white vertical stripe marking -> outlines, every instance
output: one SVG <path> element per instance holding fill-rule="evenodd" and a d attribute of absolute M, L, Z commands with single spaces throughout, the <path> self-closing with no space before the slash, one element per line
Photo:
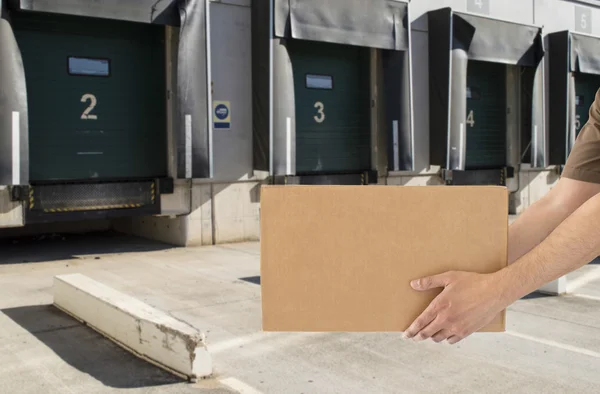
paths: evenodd
<path fill-rule="evenodd" d="M 286 174 L 291 176 L 292 172 L 292 165 L 291 160 L 292 154 L 291 149 L 292 151 L 291 144 L 292 146 L 291 135 L 291 118 L 287 116 L 286 121 Z"/>
<path fill-rule="evenodd" d="M 394 166 L 394 171 L 398 171 L 399 169 L 399 145 L 398 138 L 399 140 L 398 131 L 398 121 L 394 119 L 393 124 L 393 146 L 394 162 L 393 160 Z"/>
<path fill-rule="evenodd" d="M 192 178 L 192 117 L 188 113 L 185 117 L 185 175 L 186 179 Z"/>
<path fill-rule="evenodd" d="M 20 185 L 21 180 L 20 177 L 20 137 L 20 112 L 14 110 L 12 113 L 12 177 L 14 185 Z"/>
<path fill-rule="evenodd" d="M 460 149 L 459 150 L 459 170 L 463 170 L 464 168 L 464 149 L 465 145 L 464 140 L 464 125 L 461 121 L 460 125 L 459 144 Z"/>
<path fill-rule="evenodd" d="M 536 149 L 538 145 L 538 127 L 539 126 L 535 125 L 533 131 L 533 137 L 531 146 L 532 150 L 531 155 L 532 153 L 532 164 L 533 166 L 537 166 L 537 149 Z"/>
<path fill-rule="evenodd" d="M 273 129 L 274 123 L 273 119 L 274 111 L 274 60 L 274 38 L 275 40 L 274 31 L 274 1 L 271 0 L 269 9 L 270 13 L 269 18 L 270 33 L 269 48 L 269 174 L 273 174 L 274 168 L 274 144 Z"/>
<path fill-rule="evenodd" d="M 414 171 L 415 169 L 416 154 L 415 153 L 415 140 L 414 135 L 415 131 L 414 126 L 414 116 L 413 77 L 413 68 L 412 45 L 409 45 L 408 52 L 404 55 L 409 57 L 407 61 L 408 65 L 409 76 L 408 80 L 409 90 L 410 128 L 411 166 L 411 170 Z M 412 29 L 408 29 L 408 42 L 412 44 Z"/>
<path fill-rule="evenodd" d="M 209 121 L 208 126 L 208 133 L 209 173 L 209 177 L 213 179 L 214 173 L 214 150 L 213 143 L 214 131 L 212 119 L 213 108 L 212 85 L 213 80 L 212 77 L 212 54 L 211 21 L 211 1 L 206 1 L 205 5 L 206 25 L 206 45 L 207 57 L 206 61 L 207 67 L 207 79 L 208 117 Z"/>

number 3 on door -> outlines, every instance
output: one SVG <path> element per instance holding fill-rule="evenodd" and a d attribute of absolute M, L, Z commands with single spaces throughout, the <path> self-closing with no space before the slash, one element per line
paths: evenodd
<path fill-rule="evenodd" d="M 97 120 L 97 115 L 89 113 L 94 109 L 97 104 L 97 100 L 95 96 L 95 95 L 87 93 L 82 96 L 81 101 L 83 103 L 90 101 L 90 103 L 81 116 L 81 119 L 88 120 Z"/>
<path fill-rule="evenodd" d="M 322 123 L 325 119 L 324 106 L 322 102 L 316 102 L 313 107 L 317 109 L 318 116 L 314 116 L 314 120 L 318 123 Z"/>

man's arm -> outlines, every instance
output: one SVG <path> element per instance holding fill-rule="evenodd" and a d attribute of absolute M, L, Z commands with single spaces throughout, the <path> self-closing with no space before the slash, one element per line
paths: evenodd
<path fill-rule="evenodd" d="M 504 298 L 509 304 L 534 291 L 543 285 L 583 266 L 600 255 L 600 199 L 600 195 L 595 195 L 586 202 L 562 223 L 543 241 L 529 253 L 522 257 L 509 267 L 498 272 L 497 276 L 502 284 Z"/>
<path fill-rule="evenodd" d="M 600 192 L 600 184 L 580 181 L 567 178 L 561 178 L 555 187 L 550 190 L 545 196 L 526 209 L 509 228 L 508 243 L 509 247 L 508 254 L 508 263 L 512 264 L 540 243 L 563 221 L 585 202 L 593 196 Z"/>
<path fill-rule="evenodd" d="M 527 253 L 541 242 L 565 219 L 585 202 L 593 196 L 600 192 L 600 89 L 598 89 L 589 110 L 589 119 L 582 128 L 570 153 L 561 179 L 555 187 L 540 200 L 527 209 L 511 226 L 509 232 L 509 248 L 508 263 L 511 264 Z"/>
<path fill-rule="evenodd" d="M 499 312 L 522 296 L 563 275 L 584 265 L 600 254 L 600 226 L 596 225 L 600 218 L 600 128 L 600 88 L 589 110 L 589 119 L 581 130 L 566 163 L 561 180 L 547 195 L 528 209 L 510 226 L 509 235 L 508 267 L 493 274 L 481 274 L 462 272 L 450 272 L 413 281 L 412 286 L 418 291 L 441 287 L 445 288 L 405 332 L 406 337 L 420 339 L 432 338 L 437 342 L 448 339 L 448 343 L 455 343 L 488 324 Z"/>
<path fill-rule="evenodd" d="M 418 280 L 410 284 L 417 290 L 424 291 L 444 286 L 443 291 L 413 323 L 405 332 L 405 337 L 420 340 L 431 338 L 436 342 L 447 340 L 452 345 L 488 324 L 498 313 L 523 296 L 571 271 L 584 265 L 600 254 L 600 227 L 596 224 L 600 217 L 600 184 L 562 178 L 546 196 L 534 204 L 509 227 L 509 267 L 493 274 L 480 274 L 461 272 L 450 272 Z M 590 231 L 589 227 L 598 227 L 597 231 Z M 573 253 L 575 247 L 579 252 Z"/>

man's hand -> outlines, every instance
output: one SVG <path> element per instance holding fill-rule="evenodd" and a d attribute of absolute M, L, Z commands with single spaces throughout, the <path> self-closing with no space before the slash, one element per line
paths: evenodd
<path fill-rule="evenodd" d="M 502 294 L 506 292 L 501 283 L 501 273 L 489 274 L 482 274 L 463 272 L 448 272 L 440 275 L 428 277 L 413 281 L 410 285 L 415 289 L 421 291 L 443 287 L 444 289 L 404 333 L 405 338 L 412 338 L 419 341 L 431 338 L 437 343 L 447 340 L 451 344 L 455 344 L 490 323 L 498 313 L 511 304 L 513 300 L 505 300 Z"/>
<path fill-rule="evenodd" d="M 497 314 L 520 298 L 546 284 L 588 263 L 600 254 L 600 228 L 597 224 L 600 220 L 600 185 L 566 179 L 562 179 L 556 187 L 509 228 L 509 265 L 493 274 L 481 274 L 462 272 L 450 272 L 417 280 L 412 283 L 413 288 L 422 291 L 443 287 L 443 290 L 405 332 L 405 337 L 420 340 L 431 338 L 437 343 L 447 339 L 450 344 L 455 344 L 490 323 Z"/>

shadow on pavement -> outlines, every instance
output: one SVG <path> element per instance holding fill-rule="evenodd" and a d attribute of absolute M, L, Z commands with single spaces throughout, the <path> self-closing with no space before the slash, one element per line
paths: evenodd
<path fill-rule="evenodd" d="M 261 277 L 259 276 L 251 276 L 253 277 L 249 277 L 239 278 L 239 280 L 245 281 L 253 284 L 260 285 L 261 283 Z"/>
<path fill-rule="evenodd" d="M 546 298 L 551 297 L 555 297 L 552 295 L 541 293 L 536 291 L 536 292 L 531 293 L 521 298 L 522 300 L 535 299 Z"/>
<path fill-rule="evenodd" d="M 600 257 L 598 257 L 596 258 L 589 263 L 590 264 L 596 265 L 600 265 Z"/>
<path fill-rule="evenodd" d="M 88 327 L 82 324 L 51 305 L 42 305 L 13 308 L 1 310 L 4 314 L 33 335 L 40 341 L 54 351 L 57 356 L 76 369 L 94 378 L 110 388 L 138 388 L 167 385 L 182 383 L 181 379 L 134 356 Z"/>
<path fill-rule="evenodd" d="M 166 250 L 173 248 L 172 246 L 158 242 L 114 232 L 103 232 L 80 234 L 48 234 L 5 239 L 0 239 L 0 264 L 14 264 L 66 260 L 77 258 L 101 259 L 102 255 L 138 252 L 146 252 Z"/>

